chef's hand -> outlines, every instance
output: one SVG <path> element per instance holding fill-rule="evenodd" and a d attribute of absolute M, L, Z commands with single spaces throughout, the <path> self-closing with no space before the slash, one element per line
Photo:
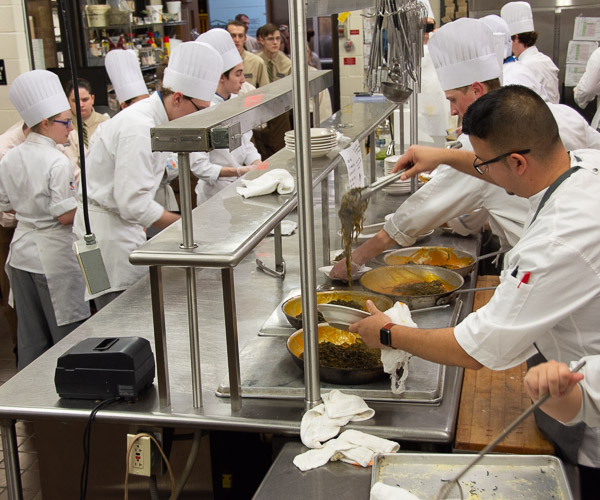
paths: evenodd
<path fill-rule="evenodd" d="M 329 274 L 330 279 L 335 279 L 348 282 L 346 263 L 346 259 L 344 258 L 335 264 Z M 354 262 L 351 262 L 351 275 L 353 279 L 358 276 L 360 266 Z"/>
<path fill-rule="evenodd" d="M 401 176 L 401 180 L 405 180 L 424 172 L 431 172 L 443 162 L 443 156 L 446 150 L 442 148 L 434 148 L 419 146 L 411 146 L 398 160 L 392 171 L 394 173 L 404 169 L 405 173 Z"/>
<path fill-rule="evenodd" d="M 563 398 L 572 392 L 578 382 L 584 378 L 583 373 L 572 373 L 567 364 L 552 360 L 538 365 L 529 370 L 524 379 L 526 391 L 533 401 L 537 401 L 540 397 L 549 392 L 552 398 Z"/>
<path fill-rule="evenodd" d="M 366 303 L 367 309 L 371 316 L 355 323 L 351 324 L 348 331 L 360 334 L 365 344 L 372 348 L 381 348 L 385 347 L 380 342 L 380 329 L 387 324 L 391 322 L 391 319 L 378 309 L 370 299 Z"/>
<path fill-rule="evenodd" d="M 237 167 L 237 176 L 240 177 L 242 176 L 251 170 L 251 167 L 249 166 L 240 166 L 242 167 Z"/>

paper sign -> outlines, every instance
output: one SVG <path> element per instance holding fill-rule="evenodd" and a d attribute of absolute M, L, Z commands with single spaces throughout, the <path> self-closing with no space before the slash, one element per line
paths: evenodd
<path fill-rule="evenodd" d="M 349 16 L 350 14 L 350 12 L 343 12 L 338 15 L 338 22 L 342 24 L 344 23 Z"/>
<path fill-rule="evenodd" d="M 344 160 L 347 168 L 350 188 L 364 187 L 364 171 L 362 153 L 359 141 L 354 141 L 348 148 L 341 151 L 340 154 Z"/>
<path fill-rule="evenodd" d="M 575 40 L 589 40 L 600 41 L 600 17 L 576 17 L 575 20 L 573 38 Z"/>
<path fill-rule="evenodd" d="M 589 41 L 580 41 L 570 40 L 568 46 L 566 63 L 570 63 L 585 64 L 588 60 L 591 55 L 598 47 L 597 42 Z"/>
<path fill-rule="evenodd" d="M 587 66 L 583 64 L 566 64 L 565 69 L 565 86 L 570 87 L 575 87 L 583 75 Z"/>

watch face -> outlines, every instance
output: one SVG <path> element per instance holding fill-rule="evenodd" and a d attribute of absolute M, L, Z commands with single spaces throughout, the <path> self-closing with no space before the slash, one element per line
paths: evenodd
<path fill-rule="evenodd" d="M 380 333 L 380 343 L 383 345 L 387 346 L 391 346 L 391 334 L 390 330 L 385 328 L 381 328 Z"/>

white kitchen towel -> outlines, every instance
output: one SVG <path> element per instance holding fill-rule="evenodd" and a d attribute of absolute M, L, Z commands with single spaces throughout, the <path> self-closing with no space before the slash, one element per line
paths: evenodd
<path fill-rule="evenodd" d="M 254 179 L 250 180 L 243 178 L 241 180 L 243 187 L 237 187 L 237 193 L 246 198 L 264 195 L 272 193 L 276 191 L 280 194 L 289 194 L 293 192 L 295 188 L 295 182 L 293 176 L 287 171 L 283 169 L 273 169 Z"/>
<path fill-rule="evenodd" d="M 323 403 L 306 412 L 303 417 L 301 424 L 301 439 L 304 445 L 310 448 L 322 448 L 324 442 L 334 437 L 338 434 L 341 427 L 352 421 L 354 422 L 368 420 L 375 414 L 374 410 L 368 407 L 364 400 L 358 396 L 345 394 L 338 390 L 333 390 L 322 396 Z"/>
<path fill-rule="evenodd" d="M 370 493 L 370 500 L 420 500 L 420 498 L 407 491 L 406 489 L 386 484 L 379 481 L 372 486 Z"/>
<path fill-rule="evenodd" d="M 384 439 L 355 430 L 346 430 L 337 439 L 333 439 L 326 443 L 323 448 L 313 449 L 296 456 L 293 461 L 294 465 L 304 472 L 324 465 L 330 461 L 341 460 L 350 463 L 355 463 L 365 467 L 370 464 L 374 456 L 378 453 L 395 453 L 399 448 L 398 443 Z"/>
<path fill-rule="evenodd" d="M 385 373 L 390 374 L 391 384 L 391 391 L 395 394 L 400 394 L 404 392 L 405 388 L 405 382 L 408 375 L 408 368 L 410 359 L 412 355 L 402 350 L 386 347 L 381 350 L 381 359 Z M 396 302 L 393 307 L 384 312 L 391 320 L 395 324 L 411 327 L 417 327 L 416 323 L 412 320 L 410 311 L 407 305 L 400 302 Z"/>

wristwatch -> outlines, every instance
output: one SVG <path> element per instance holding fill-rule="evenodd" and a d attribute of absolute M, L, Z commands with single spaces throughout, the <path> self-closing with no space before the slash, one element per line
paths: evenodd
<path fill-rule="evenodd" d="M 395 324 L 393 323 L 386 323 L 380 330 L 380 343 L 385 346 L 392 347 L 391 330 Z"/>

